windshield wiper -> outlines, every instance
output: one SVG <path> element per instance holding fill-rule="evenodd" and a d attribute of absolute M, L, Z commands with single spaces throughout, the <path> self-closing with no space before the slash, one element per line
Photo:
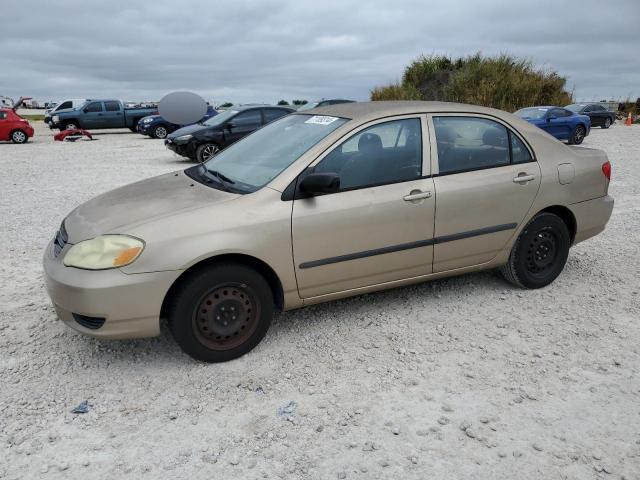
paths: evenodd
<path fill-rule="evenodd" d="M 207 171 L 219 179 L 227 183 L 231 184 L 235 184 L 235 182 L 218 171 L 214 170 L 211 170 L 207 169 Z"/>
<path fill-rule="evenodd" d="M 229 192 L 232 190 L 226 185 L 227 183 L 231 184 L 236 183 L 229 179 L 225 176 L 214 170 L 210 170 L 205 167 L 204 164 L 200 164 L 201 171 L 201 175 L 207 183 L 212 183 L 212 176 L 223 190 Z"/>

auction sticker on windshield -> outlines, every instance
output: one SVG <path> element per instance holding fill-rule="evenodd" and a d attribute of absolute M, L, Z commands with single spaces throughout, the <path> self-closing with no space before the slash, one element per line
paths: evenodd
<path fill-rule="evenodd" d="M 332 123 L 337 120 L 338 120 L 338 117 L 326 116 L 314 116 L 305 121 L 305 123 L 312 124 L 327 125 Z"/>

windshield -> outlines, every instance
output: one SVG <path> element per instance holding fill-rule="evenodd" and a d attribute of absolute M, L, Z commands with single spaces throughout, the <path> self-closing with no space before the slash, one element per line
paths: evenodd
<path fill-rule="evenodd" d="M 304 153 L 348 120 L 336 117 L 304 115 L 289 115 L 267 125 L 221 152 L 204 164 L 205 168 L 228 186 L 244 193 L 253 192 L 264 186 L 299 158 Z M 217 119 L 222 114 L 212 118 Z"/>
<path fill-rule="evenodd" d="M 572 104 L 565 107 L 564 108 L 576 113 L 580 112 L 586 105 L 582 104 Z"/>
<path fill-rule="evenodd" d="M 239 112 L 236 110 L 227 110 L 220 113 L 210 118 L 203 122 L 204 125 L 211 126 L 215 126 L 220 125 L 228 120 Z"/>
<path fill-rule="evenodd" d="M 540 107 L 533 107 L 529 108 L 525 108 L 517 111 L 514 113 L 521 118 L 540 119 L 544 118 L 546 114 L 549 109 Z"/>
<path fill-rule="evenodd" d="M 316 107 L 320 102 L 318 101 L 316 102 L 310 102 L 303 105 L 297 110 L 299 111 L 303 111 L 312 109 Z"/>

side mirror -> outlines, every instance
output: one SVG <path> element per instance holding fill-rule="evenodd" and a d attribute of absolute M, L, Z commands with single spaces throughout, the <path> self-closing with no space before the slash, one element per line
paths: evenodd
<path fill-rule="evenodd" d="M 299 185 L 300 192 L 306 195 L 333 193 L 339 191 L 340 185 L 340 177 L 334 173 L 311 173 L 302 179 Z"/>
<path fill-rule="evenodd" d="M 549 115 L 551 116 L 548 116 L 546 120 L 547 120 L 547 122 L 551 121 L 552 120 L 557 118 L 557 117 L 553 115 Z"/>

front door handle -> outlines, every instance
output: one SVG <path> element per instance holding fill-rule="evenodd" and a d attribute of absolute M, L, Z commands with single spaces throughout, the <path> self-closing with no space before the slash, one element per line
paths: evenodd
<path fill-rule="evenodd" d="M 409 194 L 403 197 L 404 202 L 405 201 L 415 201 L 424 199 L 432 197 L 431 196 L 431 191 L 428 191 L 424 192 L 419 190 L 412 190 Z"/>
<path fill-rule="evenodd" d="M 524 173 L 521 173 L 517 175 L 519 176 L 514 177 L 513 180 L 514 183 L 518 183 L 522 184 L 526 183 L 535 179 L 535 175 L 528 174 Z"/>

